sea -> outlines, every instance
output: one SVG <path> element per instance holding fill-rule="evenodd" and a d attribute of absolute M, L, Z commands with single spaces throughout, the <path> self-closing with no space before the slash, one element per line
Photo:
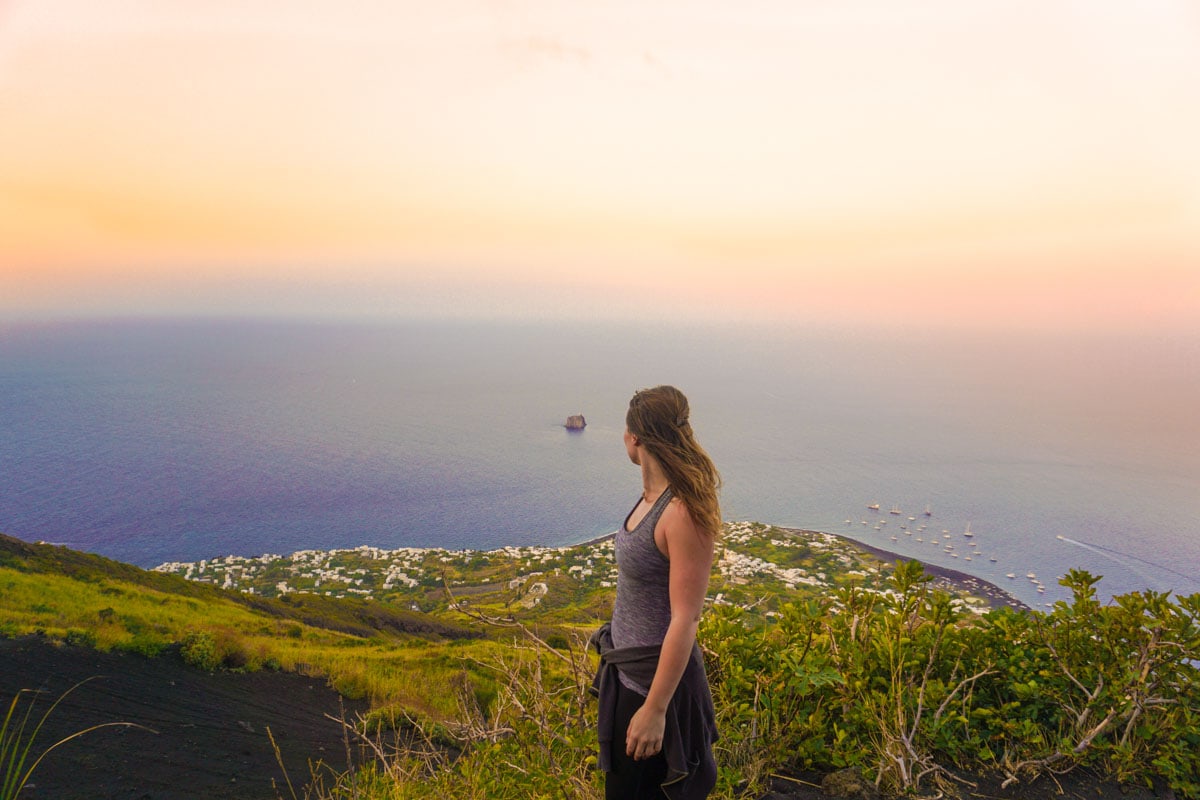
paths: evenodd
<path fill-rule="evenodd" d="M 471 549 L 580 543 L 614 531 L 640 493 L 640 474 L 623 449 L 624 411 L 636 389 L 669 382 L 690 396 L 693 428 L 722 473 L 724 518 L 830 532 L 991 581 L 1035 608 L 1069 596 L 1057 579 L 1072 568 L 1102 576 L 1097 590 L 1102 599 L 1133 591 L 1200 593 L 1200 334 L 996 332 L 761 324 L 559 321 L 136 319 L 0 323 L 0 531 L 25 540 L 61 544 L 146 567 L 174 561 L 360 546 Z M 577 433 L 563 427 L 571 414 L 584 414 L 588 426 Z"/>

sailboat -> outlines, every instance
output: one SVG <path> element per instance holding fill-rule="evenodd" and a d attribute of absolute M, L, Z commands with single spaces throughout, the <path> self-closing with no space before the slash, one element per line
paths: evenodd
<path fill-rule="evenodd" d="M 927 504 L 924 511 L 924 516 L 929 517 L 932 515 L 931 509 L 931 505 Z"/>
<path fill-rule="evenodd" d="M 963 534 L 964 536 L 969 538 L 974 536 L 974 533 L 970 529 L 970 522 L 968 522 L 965 530 Z"/>
<path fill-rule="evenodd" d="M 901 515 L 901 510 L 898 505 L 894 505 L 888 513 L 895 515 Z"/>

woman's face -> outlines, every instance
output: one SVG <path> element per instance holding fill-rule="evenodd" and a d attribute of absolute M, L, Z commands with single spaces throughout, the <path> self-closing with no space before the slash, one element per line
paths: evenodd
<path fill-rule="evenodd" d="M 640 461 L 638 453 L 638 445 L 636 437 L 626 428 L 623 438 L 627 454 L 632 463 L 640 465 Z"/>

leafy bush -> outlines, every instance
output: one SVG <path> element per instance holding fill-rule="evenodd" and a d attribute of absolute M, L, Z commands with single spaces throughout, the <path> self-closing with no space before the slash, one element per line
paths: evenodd
<path fill-rule="evenodd" d="M 65 643 L 72 646 L 85 647 L 95 649 L 97 642 L 97 637 L 92 631 L 79 629 L 68 629 L 64 638 Z"/>
<path fill-rule="evenodd" d="M 916 791 L 925 783 L 954 781 L 950 766 L 1000 768 L 1011 782 L 1088 764 L 1122 781 L 1149 782 L 1158 775 L 1183 797 L 1200 799 L 1200 595 L 1178 598 L 1155 592 L 1131 593 L 1102 606 L 1095 598 L 1096 577 L 1072 570 L 1060 583 L 1072 590 L 1073 602 L 1058 602 L 1050 614 L 998 609 L 978 619 L 963 614 L 947 594 L 932 590 L 919 562 L 899 563 L 886 593 L 845 588 L 831 602 L 786 606 L 776 623 L 762 625 L 744 612 L 720 607 L 707 614 L 700 635 L 712 652 L 710 674 L 721 720 L 725 763 L 735 774 L 728 779 L 753 784 L 764 768 L 758 761 L 819 769 L 861 764 L 880 786 L 895 791 Z"/>
<path fill-rule="evenodd" d="M 1029 638 L 1038 668 L 1012 680 L 1009 704 L 1045 707 L 1042 751 L 1019 750 L 1016 742 L 1004 765 L 1014 780 L 1019 773 L 1065 768 L 1085 763 L 1093 763 L 1122 781 L 1148 781 L 1152 764 L 1176 791 L 1191 797 L 1200 796 L 1200 749 L 1180 746 L 1181 742 L 1200 743 L 1196 728 L 1200 677 L 1196 662 L 1200 649 L 1200 594 L 1172 600 L 1168 594 L 1146 591 L 1117 596 L 1106 606 L 1095 600 L 1096 577 L 1074 569 L 1060 582 L 1074 593 L 1072 603 L 1058 602 L 1049 615 L 1033 615 Z"/>
<path fill-rule="evenodd" d="M 180 653 L 185 663 L 206 671 L 214 671 L 220 667 L 222 663 L 217 646 L 216 638 L 210 631 L 191 631 L 182 640 Z"/>
<path fill-rule="evenodd" d="M 153 632 L 141 631 L 133 635 L 129 641 L 120 646 L 120 649 L 149 658 L 157 657 L 165 650 L 169 643 L 166 638 Z"/>

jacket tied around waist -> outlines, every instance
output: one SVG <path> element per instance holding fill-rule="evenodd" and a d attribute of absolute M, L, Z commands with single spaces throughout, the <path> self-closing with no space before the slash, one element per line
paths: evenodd
<path fill-rule="evenodd" d="M 662 751 L 668 767 L 662 788 L 669 800 L 689 800 L 706 797 L 716 783 L 716 767 L 711 745 L 718 740 L 715 722 L 715 713 L 699 646 L 695 642 L 687 665 L 667 708 Z M 599 699 L 598 731 L 600 768 L 607 772 L 612 770 L 613 725 L 616 713 L 618 671 L 647 693 L 657 669 L 661 647 L 656 645 L 614 648 L 609 623 L 605 623 L 588 641 L 600 655 L 600 666 L 593 680 L 591 690 Z"/>

